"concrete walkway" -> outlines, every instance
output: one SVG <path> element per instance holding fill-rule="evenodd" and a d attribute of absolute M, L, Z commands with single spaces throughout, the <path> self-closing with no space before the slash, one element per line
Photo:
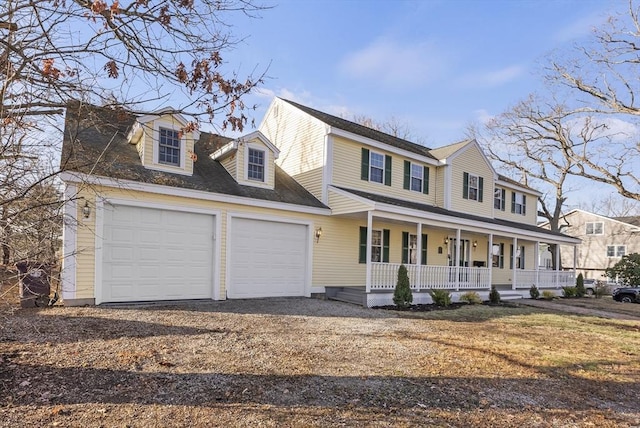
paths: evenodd
<path fill-rule="evenodd" d="M 532 306 L 550 310 L 558 311 L 577 314 L 612 319 L 640 321 L 640 317 L 631 315 L 595 309 L 586 308 L 562 304 L 554 303 L 553 301 L 545 300 L 522 299 L 517 301 L 518 304 Z"/>

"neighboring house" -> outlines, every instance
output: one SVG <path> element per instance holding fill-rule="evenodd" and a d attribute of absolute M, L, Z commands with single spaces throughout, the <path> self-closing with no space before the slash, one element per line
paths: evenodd
<path fill-rule="evenodd" d="M 581 239 L 581 244 L 577 246 L 575 253 L 572 247 L 560 246 L 562 268 L 566 270 L 575 270 L 576 274 L 582 273 L 585 278 L 600 280 L 613 280 L 617 278 L 606 278 L 605 269 L 614 266 L 625 254 L 640 253 L 640 216 L 632 217 L 609 217 L 603 216 L 578 209 L 574 209 L 563 216 L 560 223 L 566 225 L 563 229 L 563 233 Z M 542 227 L 548 228 L 548 223 L 542 223 Z"/>
<path fill-rule="evenodd" d="M 400 264 L 407 265 L 416 303 L 429 302 L 428 289 L 450 289 L 455 296 L 470 290 L 487 294 L 492 284 L 515 294 L 527 295 L 531 285 L 550 289 L 574 283 L 574 272 L 540 270 L 537 265 L 540 244 L 577 245 L 580 240 L 535 226 L 539 192 L 501 176 L 492 167 L 473 139 L 433 150 L 285 100 L 275 98 L 258 130 L 236 140 L 189 130 L 185 118 L 167 111 L 139 117 L 123 112 L 91 107 L 68 108 L 62 158 L 67 199 L 64 243 L 63 298 L 66 304 L 193 299 L 212 299 L 326 295 L 335 298 L 357 289 L 359 302 L 369 306 L 390 303 Z"/>

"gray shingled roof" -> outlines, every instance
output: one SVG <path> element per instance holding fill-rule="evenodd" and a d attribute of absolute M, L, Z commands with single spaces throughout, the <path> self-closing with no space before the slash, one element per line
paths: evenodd
<path fill-rule="evenodd" d="M 238 184 L 219 162 L 211 159 L 209 155 L 232 139 L 213 134 L 202 133 L 194 149 L 197 156 L 192 176 L 149 170 L 142 165 L 135 145 L 129 144 L 126 138 L 127 134 L 135 122 L 135 116 L 123 110 L 115 110 L 85 105 L 80 107 L 76 104 L 67 107 L 61 162 L 62 170 L 77 172 L 118 179 L 183 188 L 221 194 L 320 208 L 328 208 L 279 167 L 275 167 L 275 186 L 273 190 Z"/>
<path fill-rule="evenodd" d="M 622 217 L 611 217 L 615 220 L 633 225 L 634 226 L 640 227 L 640 216 L 624 216 Z"/>
<path fill-rule="evenodd" d="M 431 155 L 429 148 L 385 133 L 326 113 L 322 112 L 286 99 L 281 99 L 319 120 L 335 128 L 377 141 L 387 144 L 394 147 L 434 159 L 437 159 Z"/>
<path fill-rule="evenodd" d="M 570 236 L 557 232 L 553 232 L 547 229 L 541 228 L 535 225 L 531 225 L 520 223 L 499 219 L 493 219 L 470 214 L 463 213 L 442 208 L 426 204 L 397 199 L 370 193 L 336 186 L 339 189 L 370 200 L 376 202 L 415 210 L 419 211 L 423 211 L 435 214 L 464 219 L 481 222 L 497 226 L 514 228 L 548 235 L 551 237 L 560 237 L 571 238 Z"/>

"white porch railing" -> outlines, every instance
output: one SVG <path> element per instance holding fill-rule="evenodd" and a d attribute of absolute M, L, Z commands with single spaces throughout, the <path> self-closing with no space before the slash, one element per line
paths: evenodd
<path fill-rule="evenodd" d="M 405 265 L 407 268 L 411 289 L 415 291 L 427 289 L 490 289 L 490 275 L 489 268 L 471 267 L 439 266 L 422 265 Z M 394 290 L 397 280 L 397 275 L 400 264 L 388 263 L 372 263 L 371 290 Z"/>
<path fill-rule="evenodd" d="M 539 288 L 550 288 L 570 286 L 575 286 L 576 282 L 574 272 L 572 271 L 534 270 L 516 270 L 516 289 L 530 288 L 534 283 Z"/>

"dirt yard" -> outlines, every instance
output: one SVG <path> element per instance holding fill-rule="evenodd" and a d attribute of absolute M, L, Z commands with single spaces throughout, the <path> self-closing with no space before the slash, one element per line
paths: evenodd
<path fill-rule="evenodd" d="M 16 309 L 16 304 L 0 303 L 0 427 L 143 427 L 224 426 L 305 427 L 312 426 L 561 427 L 640 427 L 640 319 L 625 314 L 619 319 L 571 314 L 532 306 L 504 307 L 473 306 L 455 310 L 413 314 L 361 308 L 348 304 L 310 299 L 293 298 L 143 306 L 27 309 Z"/>

